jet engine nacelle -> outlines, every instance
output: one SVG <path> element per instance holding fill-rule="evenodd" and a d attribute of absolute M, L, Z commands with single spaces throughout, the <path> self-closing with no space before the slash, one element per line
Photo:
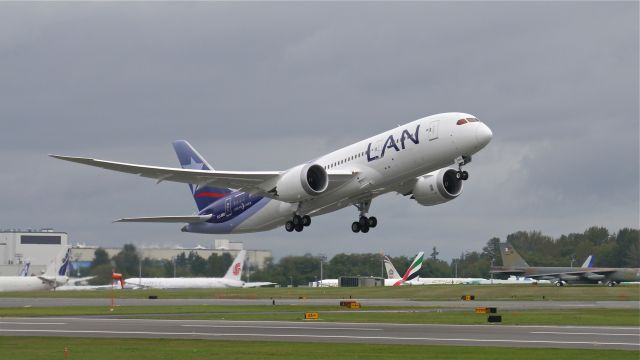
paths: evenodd
<path fill-rule="evenodd" d="M 290 169 L 281 175 L 276 185 L 275 191 L 279 200 L 287 202 L 297 202 L 309 199 L 321 194 L 327 189 L 329 181 L 328 175 L 325 169 L 321 166 L 317 164 L 303 164 Z"/>
<path fill-rule="evenodd" d="M 432 206 L 447 202 L 454 199 L 459 196 L 462 192 L 463 187 L 462 180 L 456 178 L 457 170 L 449 168 L 445 168 L 430 173 L 419 178 L 414 186 L 412 191 L 413 197 L 420 205 L 427 206 Z"/>
<path fill-rule="evenodd" d="M 586 273 L 585 272 L 584 277 L 590 280 L 603 280 L 605 277 L 605 275 L 592 273 Z"/>

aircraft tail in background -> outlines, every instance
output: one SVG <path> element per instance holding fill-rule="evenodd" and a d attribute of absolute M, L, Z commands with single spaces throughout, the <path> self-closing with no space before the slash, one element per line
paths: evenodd
<path fill-rule="evenodd" d="M 24 277 L 28 276 L 30 265 L 30 261 L 26 261 L 23 267 L 17 276 Z"/>
<path fill-rule="evenodd" d="M 47 267 L 43 275 L 51 277 L 60 276 L 66 276 L 69 267 L 71 248 L 65 249 L 58 254 Z"/>
<path fill-rule="evenodd" d="M 244 262 L 245 260 L 246 252 L 245 250 L 241 250 L 236 257 L 229 268 L 224 277 L 224 279 L 235 280 L 240 281 Z"/>
<path fill-rule="evenodd" d="M 398 273 L 394 266 L 388 257 L 385 254 L 384 259 L 384 264 L 386 271 L 388 280 L 389 279 L 395 279 L 400 280 L 401 278 Z"/>
<path fill-rule="evenodd" d="M 424 252 L 419 252 L 418 254 L 409 267 L 402 278 L 404 282 L 408 281 L 418 276 L 423 264 L 423 258 Z"/>
<path fill-rule="evenodd" d="M 586 259 L 584 263 L 582 264 L 581 268 L 591 268 L 593 264 L 593 255 L 589 255 Z"/>
<path fill-rule="evenodd" d="M 505 267 L 516 267 L 520 268 L 525 267 L 529 267 L 528 263 L 522 258 L 512 246 L 511 244 L 505 243 L 499 243 L 504 268 Z"/>
<path fill-rule="evenodd" d="M 214 170 L 204 158 L 185 140 L 178 140 L 173 142 L 173 146 L 181 166 L 183 169 L 198 170 L 207 170 L 212 171 Z M 210 186 L 200 186 L 197 184 L 189 184 L 189 187 L 193 196 L 199 211 L 200 211 L 231 192 L 231 190 L 227 188 L 214 187 Z"/>

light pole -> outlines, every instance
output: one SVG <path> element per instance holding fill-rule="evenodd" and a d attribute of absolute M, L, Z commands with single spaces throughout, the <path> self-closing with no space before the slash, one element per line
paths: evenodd
<path fill-rule="evenodd" d="M 490 272 L 491 280 L 491 284 L 493 284 L 494 273 L 492 272 L 494 265 L 495 258 L 492 257 L 491 259 Z"/>
<path fill-rule="evenodd" d="M 320 263 L 320 283 L 322 283 L 323 279 L 323 264 L 325 260 L 326 262 L 326 255 L 322 254 L 319 255 Z"/>
<path fill-rule="evenodd" d="M 459 261 L 455 260 L 455 278 L 458 278 L 458 262 Z"/>

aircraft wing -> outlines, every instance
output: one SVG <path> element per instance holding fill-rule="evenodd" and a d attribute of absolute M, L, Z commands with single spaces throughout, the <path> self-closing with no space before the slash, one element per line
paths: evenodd
<path fill-rule="evenodd" d="M 513 268 L 515 269 L 498 269 L 490 270 L 490 273 L 497 274 L 516 275 L 516 276 L 525 274 L 525 271 L 522 269 L 517 269 Z"/>
<path fill-rule="evenodd" d="M 144 177 L 156 179 L 158 183 L 166 181 L 194 184 L 201 186 L 212 186 L 243 190 L 268 197 L 274 197 L 274 194 L 269 193 L 277 179 L 284 171 L 222 171 L 198 170 L 152 166 L 117 162 L 88 158 L 57 155 L 49 154 L 54 158 L 101 168 L 114 171 L 138 175 Z M 353 173 L 346 171 L 328 171 L 330 185 L 339 185 L 353 177 Z"/>
<path fill-rule="evenodd" d="M 212 215 L 211 214 L 207 215 L 196 215 L 174 216 L 165 216 L 147 217 L 143 217 L 123 218 L 115 220 L 114 222 L 145 222 L 168 223 L 194 223 L 205 222 L 210 219 L 211 219 Z"/>
<path fill-rule="evenodd" d="M 583 268 L 585 269 L 578 270 L 576 271 L 566 272 L 564 273 L 572 275 L 593 274 L 608 274 L 617 271 L 617 269 L 613 268 Z"/>
<path fill-rule="evenodd" d="M 96 277 L 97 276 L 86 276 L 88 277 L 74 278 L 69 278 L 68 283 L 74 284 L 81 283 L 81 282 L 90 280 Z"/>
<path fill-rule="evenodd" d="M 270 282 L 245 282 L 243 286 L 245 288 L 252 288 L 265 286 L 276 285 L 276 283 Z"/>
<path fill-rule="evenodd" d="M 42 282 L 50 286 L 54 286 L 56 284 L 56 280 L 55 277 L 37 276 Z"/>

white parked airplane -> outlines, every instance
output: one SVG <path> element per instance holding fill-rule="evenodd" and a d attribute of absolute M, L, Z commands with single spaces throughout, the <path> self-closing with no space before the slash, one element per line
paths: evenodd
<path fill-rule="evenodd" d="M 115 220 L 119 222 L 141 222 L 188 223 L 181 230 L 185 232 L 218 234 L 260 232 L 284 225 L 287 231 L 301 231 L 311 223 L 311 216 L 317 216 L 353 205 L 359 210 L 359 219 L 351 224 L 352 231 L 365 233 L 378 224 L 377 218 L 368 215 L 373 198 L 393 191 L 410 197 L 425 206 L 437 205 L 454 199 L 462 193 L 462 181 L 468 179 L 468 173 L 461 167 L 470 162 L 472 155 L 484 148 L 492 139 L 492 131 L 474 116 L 463 113 L 444 113 L 423 118 L 395 128 L 283 171 L 215 171 L 187 141 L 175 141 L 173 145 L 183 168 L 174 168 L 131 164 L 79 157 L 49 155 L 55 158 L 155 179 L 159 182 L 168 181 L 188 183 L 199 211 L 192 215 L 127 218 Z"/>
<path fill-rule="evenodd" d="M 124 288 L 144 288 L 167 289 L 200 288 L 226 288 L 255 287 L 271 285 L 275 283 L 265 282 L 245 282 L 241 280 L 241 275 L 246 253 L 246 250 L 241 250 L 236 257 L 229 268 L 224 277 L 220 278 L 206 277 L 176 278 L 129 278 L 124 281 Z"/>
<path fill-rule="evenodd" d="M 68 248 L 56 256 L 48 266 L 43 274 L 38 276 L 0 276 L 0 292 L 7 291 L 23 291 L 46 290 L 54 289 L 67 283 L 68 279 L 67 274 L 70 258 L 71 248 Z"/>

